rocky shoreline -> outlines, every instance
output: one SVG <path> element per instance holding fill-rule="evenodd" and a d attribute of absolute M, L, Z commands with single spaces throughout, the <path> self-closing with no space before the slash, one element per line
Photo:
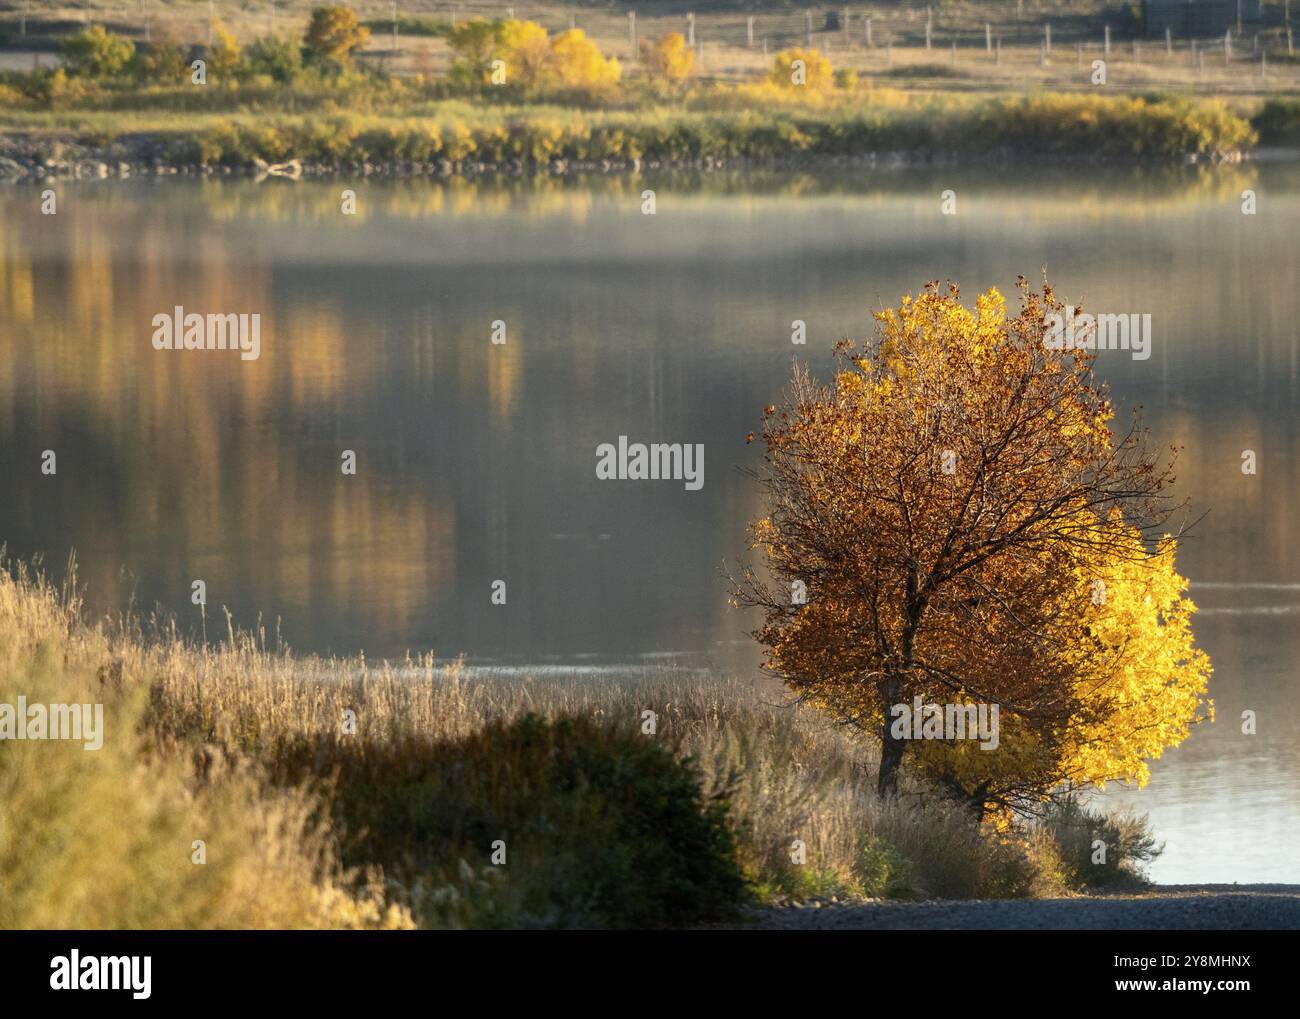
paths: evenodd
<path fill-rule="evenodd" d="M 213 165 L 177 162 L 167 159 L 168 141 L 154 135 L 123 137 L 103 146 L 70 139 L 27 135 L 0 136 L 0 180 L 47 180 L 182 176 L 208 177 L 367 178 L 437 178 L 497 176 L 559 176 L 583 174 L 625 174 L 645 171 L 808 170 L 853 167 L 868 169 L 974 165 L 999 165 L 1058 162 L 1060 158 L 1048 153 L 1018 153 L 1008 149 L 977 153 L 921 151 L 866 152 L 850 155 L 804 154 L 783 159 L 737 157 L 730 159 L 707 157 L 692 160 L 626 159 L 482 162 L 478 160 L 386 163 L 356 162 L 325 163 L 295 159 L 273 165 L 260 160 L 250 163 Z M 1189 154 L 1178 161 L 1186 164 L 1243 162 L 1252 155 L 1246 150 L 1206 157 Z M 1097 159 L 1093 166 L 1143 162 L 1138 160 Z M 1088 161 L 1071 159 L 1073 166 Z"/>

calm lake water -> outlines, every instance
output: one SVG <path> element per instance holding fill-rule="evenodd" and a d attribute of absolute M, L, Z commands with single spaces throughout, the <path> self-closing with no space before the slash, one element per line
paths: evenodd
<path fill-rule="evenodd" d="M 11 554 L 61 564 L 74 547 L 95 610 L 157 604 L 197 628 L 190 581 L 206 580 L 210 608 L 227 604 L 241 623 L 280 619 L 286 640 L 300 650 L 398 656 L 408 649 L 503 666 L 656 664 L 753 670 L 752 619 L 727 605 L 720 565 L 745 555 L 745 522 L 759 513 L 758 490 L 738 469 L 759 462 L 759 446 L 744 441 L 782 390 L 794 354 L 824 373 L 835 338 L 868 334 L 872 312 L 932 279 L 957 279 L 968 299 L 993 284 L 1013 299 L 1015 276 L 1047 270 L 1065 299 L 1084 298 L 1090 310 L 1151 313 L 1154 351 L 1145 362 L 1115 351 L 1098 359 L 1119 407 L 1141 404 L 1158 441 L 1184 446 L 1178 486 L 1203 518 L 1181 553 L 1180 569 L 1194 581 L 1197 638 L 1213 659 L 1218 719 L 1159 761 L 1147 790 L 1107 794 L 1149 812 L 1167 851 L 1152 873 L 1161 882 L 1300 881 L 1300 545 L 1299 541 L 1300 169 L 1262 165 L 1213 171 L 917 171 L 846 175 L 359 184 L 359 215 L 339 214 L 341 184 L 162 180 L 57 184 L 58 215 L 41 216 L 39 186 L 0 187 L 0 536 Z M 179 304 L 188 311 L 260 313 L 261 358 L 152 350 L 152 317 Z M 597 481 L 595 448 L 618 439 L 704 444 L 704 486 Z M 791 320 L 807 322 L 807 346 L 791 345 Z M 1258 713 L 1258 735 L 1240 735 L 1242 711 Z M 1258 215 L 1241 215 L 1244 188 L 1258 192 Z M 657 215 L 641 215 L 642 189 L 656 189 Z M 1242 450 L 1258 452 L 1258 475 L 1241 474 Z M 940 193 L 956 191 L 957 215 L 939 214 Z M 57 476 L 40 474 L 44 449 L 57 451 Z M 357 452 L 357 476 L 340 473 L 342 450 Z M 496 579 L 507 581 L 507 605 L 489 603 Z M 496 320 L 506 323 L 505 345 L 489 342 Z"/>

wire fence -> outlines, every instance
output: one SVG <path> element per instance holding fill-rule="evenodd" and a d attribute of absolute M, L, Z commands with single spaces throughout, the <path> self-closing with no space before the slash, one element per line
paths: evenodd
<path fill-rule="evenodd" d="M 634 58 L 642 41 L 678 31 L 701 56 L 723 52 L 757 60 L 791 47 L 813 47 L 831 56 L 848 53 L 891 61 L 894 47 L 922 53 L 922 59 L 1002 62 L 1004 49 L 1027 51 L 1041 64 L 1094 54 L 1136 62 L 1175 63 L 1200 70 L 1207 60 L 1256 64 L 1295 61 L 1290 0 L 1075 0 L 998 0 L 962 4 L 908 0 L 809 6 L 801 10 L 759 11 L 708 10 L 701 12 L 634 3 L 580 4 L 487 0 L 355 0 L 346 4 L 373 27 L 372 51 L 428 44 L 408 34 L 418 20 L 423 34 L 476 17 L 533 20 L 553 32 L 580 27 L 616 56 Z M 7 48 L 53 49 L 59 33 L 93 22 L 146 41 L 156 32 L 201 42 L 215 21 L 225 22 L 243 38 L 301 29 L 316 0 L 80 0 L 64 4 L 1 0 L 0 39 Z"/>

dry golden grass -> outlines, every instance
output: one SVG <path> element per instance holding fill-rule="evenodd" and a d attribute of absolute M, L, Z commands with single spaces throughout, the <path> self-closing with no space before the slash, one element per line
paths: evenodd
<path fill-rule="evenodd" d="M 106 714 L 104 749 L 90 753 L 76 743 L 17 741 L 0 749 L 0 927 L 386 927 L 474 925 L 486 914 L 504 926 L 550 922 L 511 911 L 550 877 L 539 871 L 531 888 L 511 887 L 453 837 L 422 844 L 423 873 L 395 867 L 388 875 L 356 856 L 357 843 L 330 804 L 367 794 L 331 785 L 348 759 L 392 760 L 398 771 L 431 768 L 416 787 L 436 791 L 458 781 L 430 747 L 464 744 L 490 724 L 532 715 L 587 718 L 621 731 L 635 731 L 647 709 L 657 713 L 657 741 L 697 771 L 704 794 L 724 797 L 740 863 L 760 900 L 815 896 L 1025 896 L 1064 891 L 1059 854 L 1039 836 L 981 830 L 965 814 L 912 789 L 899 806 L 875 799 L 872 753 L 868 744 L 803 707 L 791 706 L 775 684 L 665 670 L 634 679 L 491 676 L 425 658 L 383 663 L 293 655 L 260 632 L 242 634 L 229 623 L 220 646 L 197 646 L 176 637 L 168 627 L 125 620 L 86 625 L 77 594 L 10 563 L 0 573 L 0 701 L 104 702 Z M 317 755 L 307 782 L 285 784 L 306 747 Z M 196 838 L 207 842 L 207 864 L 189 862 Z M 796 839 L 805 846 L 806 864 L 790 862 Z"/>
<path fill-rule="evenodd" d="M 81 742 L 13 740 L 0 749 L 0 928 L 199 928 L 410 927 L 410 914 L 388 902 L 376 876 L 344 871 L 336 860 L 332 835 L 322 826 L 318 800 L 307 790 L 272 790 L 261 781 L 254 762 L 212 757 L 200 777 L 187 755 L 159 753 L 141 724 L 148 709 L 149 687 L 132 682 L 149 665 L 151 653 L 81 625 L 77 598 L 19 570 L 0 579 L 0 700 L 13 704 L 20 693 L 31 703 L 103 703 L 105 736 L 100 750 L 86 751 Z M 206 864 L 192 863 L 195 840 L 206 843 Z"/>

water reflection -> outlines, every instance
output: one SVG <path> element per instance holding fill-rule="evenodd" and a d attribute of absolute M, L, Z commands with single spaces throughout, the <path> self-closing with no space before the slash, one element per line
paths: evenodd
<path fill-rule="evenodd" d="M 1100 358 L 1118 405 L 1142 404 L 1158 439 L 1183 446 L 1179 488 L 1206 517 L 1182 551 L 1181 569 L 1199 583 L 1197 635 L 1213 658 L 1220 719 L 1156 765 L 1152 788 L 1135 798 L 1171 845 L 1157 875 L 1165 880 L 1300 880 L 1297 749 L 1300 550 L 1296 532 L 1299 174 L 1290 166 L 1098 173 L 945 171 L 361 183 L 357 218 L 339 214 L 340 183 L 138 181 L 59 184 L 59 215 L 42 217 L 36 188 L 0 190 L 0 533 L 15 555 L 43 552 L 57 563 L 75 546 L 95 607 L 156 603 L 197 625 L 187 594 L 196 577 L 243 622 L 279 615 L 289 642 L 304 649 L 398 655 L 408 648 L 495 662 L 634 662 L 668 654 L 721 669 L 753 666 L 747 619 L 727 606 L 718 564 L 743 552 L 743 523 L 758 512 L 757 491 L 736 469 L 760 456 L 744 439 L 782 388 L 794 352 L 825 369 L 832 340 L 869 331 L 871 311 L 934 277 L 1003 289 L 1046 266 L 1064 296 L 1098 309 L 1152 313 L 1155 353 L 1142 363 L 1115 351 Z M 263 357 L 252 363 L 218 352 L 155 352 L 149 345 L 151 316 L 174 307 L 261 313 Z M 705 487 L 596 481 L 594 448 L 618 438 L 706 444 Z M 1258 216 L 1242 216 L 1239 193 L 1249 186 L 1261 195 Z M 939 216 L 939 193 L 957 191 L 958 216 Z M 808 347 L 790 345 L 791 320 L 808 322 Z M 1259 736 L 1239 735 L 1244 709 L 1259 713 Z M 57 450 L 58 476 L 40 475 L 41 450 Z M 1249 832 L 1246 848 L 1215 843 L 1226 830 Z M 1240 473 L 1242 450 L 1258 451 L 1259 475 Z M 640 193 L 655 188 L 659 214 L 641 215 Z M 507 580 L 507 605 L 489 604 L 494 579 Z M 339 455 L 357 451 L 358 476 L 342 475 Z M 506 323 L 507 343 L 490 343 L 493 322 Z"/>

